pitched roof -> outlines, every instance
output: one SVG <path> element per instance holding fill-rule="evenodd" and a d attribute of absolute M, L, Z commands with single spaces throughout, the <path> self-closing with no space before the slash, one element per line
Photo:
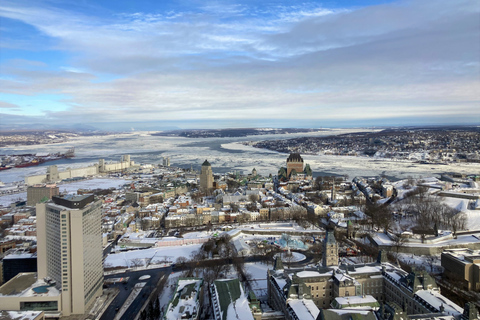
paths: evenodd
<path fill-rule="evenodd" d="M 295 161 L 299 162 L 303 162 L 303 158 L 301 157 L 299 153 L 291 153 L 287 159 L 287 162 Z"/>

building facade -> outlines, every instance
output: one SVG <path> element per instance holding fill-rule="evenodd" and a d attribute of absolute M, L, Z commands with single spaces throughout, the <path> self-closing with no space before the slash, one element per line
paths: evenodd
<path fill-rule="evenodd" d="M 291 153 L 287 159 L 287 177 L 291 177 L 293 172 L 293 174 L 298 174 L 303 173 L 304 169 L 304 162 L 302 157 L 297 153 Z"/>
<path fill-rule="evenodd" d="M 466 290 L 480 291 L 480 250 L 475 250 L 464 248 L 457 249 L 446 249 L 441 255 L 441 264 L 445 271 L 445 276 L 451 280 L 457 281 L 459 286 Z"/>
<path fill-rule="evenodd" d="M 27 189 L 27 205 L 30 206 L 35 206 L 37 202 L 38 203 L 42 201 L 52 199 L 53 196 L 55 196 L 59 195 L 59 190 L 58 186 L 55 185 L 57 184 L 47 184 L 45 185 L 39 185 L 29 186 Z"/>
<path fill-rule="evenodd" d="M 101 201 L 94 199 L 93 195 L 63 197 L 53 197 L 53 202 L 37 204 L 38 278 L 50 278 L 54 280 L 57 288 L 62 291 L 62 304 L 61 309 L 63 315 L 78 314 L 83 314 L 91 307 L 96 298 L 102 294 L 103 274 L 103 256 L 101 224 Z"/>

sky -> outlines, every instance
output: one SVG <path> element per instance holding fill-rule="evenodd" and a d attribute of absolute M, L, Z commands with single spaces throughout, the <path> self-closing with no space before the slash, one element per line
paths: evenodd
<path fill-rule="evenodd" d="M 30 128 L 39 124 L 58 125 L 77 124 L 90 125 L 98 129 L 152 130 L 170 127 L 187 128 L 267 127 L 315 127 L 480 124 L 480 4 L 479 0 L 335 1 L 252 0 L 236 1 L 182 0 L 177 1 L 113 0 L 1 0 L 0 6 L 0 128 Z"/>

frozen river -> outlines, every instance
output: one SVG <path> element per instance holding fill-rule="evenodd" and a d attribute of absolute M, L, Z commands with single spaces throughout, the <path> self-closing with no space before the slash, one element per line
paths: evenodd
<path fill-rule="evenodd" d="M 163 157 L 170 157 L 172 166 L 199 169 L 205 158 L 211 163 L 214 172 L 220 173 L 237 170 L 246 172 L 256 168 L 259 173 L 263 175 L 276 174 L 280 166 L 285 166 L 285 162 L 288 155 L 280 153 L 241 145 L 242 141 L 290 138 L 307 135 L 314 136 L 337 134 L 362 131 L 357 129 L 337 129 L 320 133 L 254 136 L 235 138 L 189 138 L 152 136 L 147 133 L 137 133 L 102 136 L 79 137 L 64 143 L 44 145 L 24 146 L 12 148 L 1 148 L 0 154 L 13 154 L 45 152 L 64 152 L 71 147 L 75 147 L 76 157 L 71 159 L 65 159 L 49 162 L 35 167 L 17 168 L 0 172 L 0 180 L 4 183 L 23 180 L 25 176 L 45 173 L 48 166 L 55 164 L 61 169 L 86 166 L 97 162 L 101 158 L 111 161 L 119 161 L 122 154 L 131 154 L 131 159 L 138 163 L 161 163 Z M 384 175 L 393 179 L 400 179 L 409 176 L 417 177 L 438 176 L 442 173 L 447 172 L 478 173 L 480 169 L 478 164 L 433 165 L 416 164 L 409 162 L 376 159 L 365 157 L 356 157 L 316 155 L 302 155 L 306 163 L 310 164 L 315 176 L 320 175 L 347 175 L 351 179 L 356 176 L 373 176 Z"/>

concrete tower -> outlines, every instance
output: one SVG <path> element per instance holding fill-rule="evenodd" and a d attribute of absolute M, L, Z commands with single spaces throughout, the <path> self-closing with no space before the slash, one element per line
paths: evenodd
<path fill-rule="evenodd" d="M 103 276 L 103 258 L 101 224 L 101 200 L 95 200 L 93 195 L 82 195 L 84 196 L 53 197 L 51 202 L 37 204 L 37 254 L 38 274 L 39 278 L 49 277 L 56 281 L 56 287 L 62 291 L 62 315 L 67 316 L 71 314 L 83 314 L 91 308 L 96 298 L 102 294 Z"/>
<path fill-rule="evenodd" d="M 338 262 L 339 258 L 338 253 L 338 244 L 335 238 L 333 229 L 327 229 L 326 234 L 323 245 L 323 265 L 324 267 L 333 266 L 338 266 Z"/>
<path fill-rule="evenodd" d="M 210 164 L 206 159 L 203 164 L 202 164 L 200 176 L 200 190 L 207 193 L 213 189 L 213 174 L 212 169 Z"/>

